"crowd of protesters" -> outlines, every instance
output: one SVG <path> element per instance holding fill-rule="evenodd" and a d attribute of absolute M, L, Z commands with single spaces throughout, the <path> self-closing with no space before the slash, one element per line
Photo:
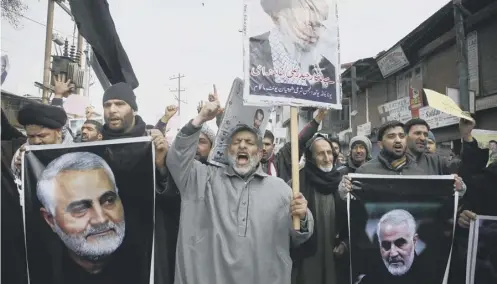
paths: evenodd
<path fill-rule="evenodd" d="M 471 134 L 476 123 L 462 119 L 459 125 L 460 135 L 463 142 L 459 160 L 436 154 L 436 140 L 426 121 L 416 118 L 404 123 L 392 120 L 380 126 L 377 139 L 381 150 L 374 159 L 371 142 L 365 135 L 351 138 L 348 149 L 342 149 L 340 142 L 318 133 L 318 127 L 326 115 L 326 110 L 318 110 L 313 120 L 300 131 L 298 141 L 288 142 L 275 154 L 275 136 L 267 129 L 262 138 L 257 130 L 247 125 L 239 125 L 229 136 L 227 152 L 229 167 L 222 168 L 209 164 L 207 157 L 217 136 L 205 123 L 217 118 L 218 126 L 223 113 L 215 90 L 199 108 L 197 116 L 192 118 L 178 133 L 173 144 L 169 145 L 165 138 L 168 122 L 178 109 L 174 106 L 167 107 L 164 116 L 154 125 L 149 125 L 137 114 L 138 108 L 133 89 L 125 83 L 115 84 L 106 90 L 103 97 L 104 124 L 97 122 L 89 110 L 79 135 L 72 135 L 67 126 L 67 115 L 62 107 L 63 99 L 70 94 L 70 82 L 58 77 L 55 84 L 55 94 L 50 106 L 36 103 L 24 106 L 18 113 L 18 121 L 24 127 L 25 135 L 10 125 L 2 109 L 2 281 L 6 283 L 27 283 L 22 212 L 19 199 L 22 194 L 18 191 L 22 153 L 28 145 L 68 144 L 146 136 L 151 136 L 155 148 L 156 182 L 156 195 L 154 265 L 154 276 L 156 284 L 210 283 L 214 284 L 233 283 L 321 284 L 350 283 L 350 266 L 349 251 L 355 244 L 350 244 L 347 224 L 346 195 L 353 190 L 348 173 L 395 175 L 454 175 L 454 190 L 459 191 L 461 197 L 454 243 L 449 283 L 463 283 L 469 223 L 477 214 L 497 216 L 497 160 L 489 161 L 489 149 L 480 149 L 476 140 Z M 294 196 L 290 187 L 292 178 L 291 142 L 298 143 L 299 154 L 305 162 L 299 173 L 300 193 Z M 293 216 L 300 218 L 300 229 L 294 231 L 291 220 Z M 122 154 L 143 151 L 131 145 Z M 479 279 L 481 284 L 496 283 L 489 279 Z M 493 269 L 497 269 L 494 247 Z"/>

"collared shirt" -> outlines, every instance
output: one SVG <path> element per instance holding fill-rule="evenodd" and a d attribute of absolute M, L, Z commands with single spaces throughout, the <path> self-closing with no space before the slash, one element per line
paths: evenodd
<path fill-rule="evenodd" d="M 292 239 L 294 246 L 305 242 L 313 232 L 314 221 L 309 210 L 307 217 L 307 230 L 297 232 L 293 229 L 290 214 L 291 189 L 282 179 L 266 175 L 260 167 L 247 179 L 240 178 L 231 167 L 222 168 L 202 164 L 194 159 L 200 132 L 189 123 L 181 131 L 167 154 L 167 166 L 181 194 L 182 199 L 180 223 L 176 259 L 175 283 L 238 284 L 268 283 L 277 284 L 287 284 L 291 282 L 291 271 L 292 263 L 289 252 Z"/>

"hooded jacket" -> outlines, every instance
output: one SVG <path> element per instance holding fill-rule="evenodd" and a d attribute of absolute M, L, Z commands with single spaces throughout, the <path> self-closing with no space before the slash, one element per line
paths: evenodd
<path fill-rule="evenodd" d="M 352 150 L 355 145 L 355 144 L 359 143 L 363 144 L 366 148 L 367 152 L 366 154 L 366 158 L 365 162 L 371 161 L 372 157 L 372 144 L 370 140 L 365 136 L 356 136 L 351 139 L 351 140 L 349 144 L 349 149 Z M 351 155 L 349 155 L 346 165 L 342 165 L 337 169 L 344 174 L 355 173 L 358 167 L 353 163 Z"/>

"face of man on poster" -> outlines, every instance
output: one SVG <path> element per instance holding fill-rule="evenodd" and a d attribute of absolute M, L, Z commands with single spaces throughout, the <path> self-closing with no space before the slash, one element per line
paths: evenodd
<path fill-rule="evenodd" d="M 39 178 L 37 188 L 37 196 L 43 206 L 40 210 L 45 221 L 59 237 L 69 250 L 69 254 L 74 261 L 87 270 L 91 270 L 92 264 L 104 261 L 121 246 L 125 233 L 125 225 L 123 205 L 119 196 L 113 172 L 102 158 L 94 154 L 86 152 L 76 152 L 63 155 L 50 163 Z"/>
<path fill-rule="evenodd" d="M 293 1 L 296 2 L 302 2 L 287 5 L 291 7 L 281 10 L 272 17 L 275 23 L 285 39 L 289 42 L 293 43 L 296 53 L 304 53 L 312 51 L 316 46 L 324 30 L 323 22 L 328 18 L 328 6 L 325 0 L 316 0 L 312 1 Z"/>
<path fill-rule="evenodd" d="M 414 261 L 416 244 L 419 236 L 416 233 L 416 224 L 412 215 L 408 212 L 404 210 L 393 210 L 383 215 L 378 224 L 377 230 L 380 246 L 380 254 L 387 269 L 393 276 L 401 276 L 407 273 L 410 269 Z"/>

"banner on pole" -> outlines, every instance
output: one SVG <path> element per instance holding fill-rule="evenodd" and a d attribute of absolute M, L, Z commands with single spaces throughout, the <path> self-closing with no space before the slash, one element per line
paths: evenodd
<path fill-rule="evenodd" d="M 255 129 L 260 137 L 263 138 L 271 113 L 271 107 L 267 106 L 263 107 L 251 106 L 243 106 L 243 81 L 238 78 L 234 80 L 225 108 L 223 118 L 219 126 L 214 145 L 209 155 L 208 162 L 214 165 L 221 166 L 225 166 L 228 162 L 226 158 L 226 152 L 229 137 L 233 130 L 239 125 L 244 124 Z"/>
<path fill-rule="evenodd" d="M 27 256 L 28 274 L 31 284 L 54 283 L 149 283 L 153 276 L 153 249 L 155 186 L 155 170 L 153 144 L 148 137 L 68 145 L 27 146 L 24 154 L 22 176 L 25 236 Z"/>
<path fill-rule="evenodd" d="M 351 247 L 351 275 L 354 283 L 366 284 L 375 283 L 443 283 L 450 262 L 451 246 L 453 238 L 454 222 L 452 222 L 457 208 L 457 195 L 454 197 L 454 176 L 400 176 L 351 174 L 354 199 L 350 201 L 349 222 L 349 235 Z"/>
<path fill-rule="evenodd" d="M 310 1 L 298 0 L 271 1 L 273 0 L 257 1 L 244 0 L 244 68 L 245 80 L 244 97 L 246 105 L 281 105 L 321 107 L 341 109 L 338 15 L 336 0 L 314 0 Z"/>

